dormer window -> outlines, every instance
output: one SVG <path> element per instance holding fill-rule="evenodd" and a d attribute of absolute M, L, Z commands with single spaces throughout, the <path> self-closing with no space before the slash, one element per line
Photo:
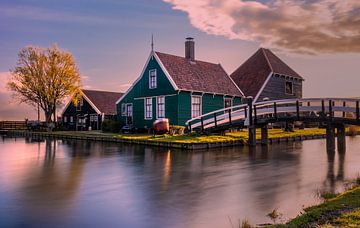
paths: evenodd
<path fill-rule="evenodd" d="M 157 74 L 156 69 L 153 69 L 149 71 L 149 89 L 153 89 L 157 88 Z"/>

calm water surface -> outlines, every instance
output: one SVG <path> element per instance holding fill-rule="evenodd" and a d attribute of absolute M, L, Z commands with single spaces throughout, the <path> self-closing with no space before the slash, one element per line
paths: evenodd
<path fill-rule="evenodd" d="M 317 140 L 280 144 L 252 149 L 245 148 L 231 148 L 194 152 L 96 142 L 53 140 L 39 140 L 3 137 L 0 143 L 0 227 L 163 227 L 231 227 L 230 219 L 235 225 L 239 219 L 248 218 L 253 224 L 270 222 L 266 214 L 276 207 L 287 218 L 296 216 L 304 207 L 320 202 L 316 195 L 319 190 L 334 191 L 342 190 L 344 182 L 357 177 L 360 172 L 360 137 L 347 138 L 347 150 L 345 155 L 330 156 L 325 152 L 325 140 Z"/>

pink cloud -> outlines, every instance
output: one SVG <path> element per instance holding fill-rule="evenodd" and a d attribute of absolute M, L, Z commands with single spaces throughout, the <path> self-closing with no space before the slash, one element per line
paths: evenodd
<path fill-rule="evenodd" d="M 332 0 L 273 0 L 265 3 L 253 0 L 199 0 L 195 1 L 191 0 L 162 0 L 173 5 L 173 9 L 183 11 L 187 13 L 191 24 L 196 28 L 209 34 L 222 36 L 232 39 L 237 39 L 260 42 L 261 45 L 299 53 L 345 53 L 349 52 L 360 53 L 360 1 L 356 0 L 348 0 L 344 1 Z"/>

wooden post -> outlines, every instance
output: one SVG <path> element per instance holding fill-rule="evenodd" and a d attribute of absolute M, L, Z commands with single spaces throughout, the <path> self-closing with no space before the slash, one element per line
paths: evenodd
<path fill-rule="evenodd" d="M 331 121 L 328 120 L 326 130 L 326 143 L 327 151 L 330 152 L 334 152 L 335 150 L 335 133 L 334 128 L 331 122 Z"/>
<path fill-rule="evenodd" d="M 338 152 L 341 153 L 345 153 L 346 149 L 346 136 L 345 125 L 342 124 L 337 127 L 337 144 Z"/>
<path fill-rule="evenodd" d="M 249 117 L 248 115 L 249 120 L 248 133 L 248 138 L 249 146 L 256 146 L 256 128 L 253 123 L 253 112 L 252 114 L 253 104 L 252 97 L 248 97 Z"/>
<path fill-rule="evenodd" d="M 322 107 L 322 111 L 324 119 L 326 117 L 325 108 L 325 104 L 324 100 L 321 101 Z"/>
<path fill-rule="evenodd" d="M 261 144 L 263 145 L 267 145 L 269 141 L 268 138 L 268 125 L 263 125 L 261 128 Z"/>
<path fill-rule="evenodd" d="M 359 101 L 356 101 L 356 120 L 359 121 L 360 117 L 360 116 Z"/>
<path fill-rule="evenodd" d="M 333 103 L 330 99 L 329 101 L 329 117 L 330 119 L 334 116 L 333 115 L 332 109 Z"/>
<path fill-rule="evenodd" d="M 296 104 L 296 110 L 297 116 L 297 120 L 300 120 L 300 113 L 299 106 L 299 102 L 297 99 Z"/>
<path fill-rule="evenodd" d="M 344 119 L 346 116 L 346 112 L 344 110 L 342 116 Z M 344 109 L 346 106 L 346 102 L 344 100 L 343 105 Z"/>
<path fill-rule="evenodd" d="M 214 114 L 214 120 L 215 128 L 217 128 L 217 117 L 215 112 Z"/>
<path fill-rule="evenodd" d="M 257 108 L 255 104 L 254 106 L 254 123 L 256 126 L 257 122 Z"/>
<path fill-rule="evenodd" d="M 275 101 L 274 103 L 274 115 L 275 121 L 277 118 L 277 106 Z"/>
<path fill-rule="evenodd" d="M 229 123 L 231 127 L 232 124 L 231 113 L 231 109 L 229 109 L 228 111 L 229 119 Z"/>
<path fill-rule="evenodd" d="M 203 117 L 201 117 L 201 127 L 203 133 L 204 130 Z"/>

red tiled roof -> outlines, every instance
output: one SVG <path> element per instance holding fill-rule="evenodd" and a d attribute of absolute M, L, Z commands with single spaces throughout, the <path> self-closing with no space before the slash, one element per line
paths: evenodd
<path fill-rule="evenodd" d="M 110 114 L 115 114 L 116 112 L 116 102 L 123 94 L 124 93 L 112 92 L 105 91 L 87 90 L 82 90 L 82 91 L 85 95 L 96 107 L 101 113 Z"/>
<path fill-rule="evenodd" d="M 156 52 L 156 54 L 170 75 L 170 76 L 178 88 L 179 90 L 196 91 L 210 93 L 222 94 L 239 96 L 243 96 L 242 93 L 221 66 L 220 64 L 216 64 L 197 60 L 193 61 L 190 61 L 186 58 L 168 54 Z"/>
<path fill-rule="evenodd" d="M 231 77 L 238 86 L 244 93 L 247 96 L 251 96 L 255 98 L 271 72 L 282 75 L 303 79 L 300 75 L 293 70 L 285 63 L 268 49 L 261 48 L 256 52 L 237 69 L 231 74 Z"/>

